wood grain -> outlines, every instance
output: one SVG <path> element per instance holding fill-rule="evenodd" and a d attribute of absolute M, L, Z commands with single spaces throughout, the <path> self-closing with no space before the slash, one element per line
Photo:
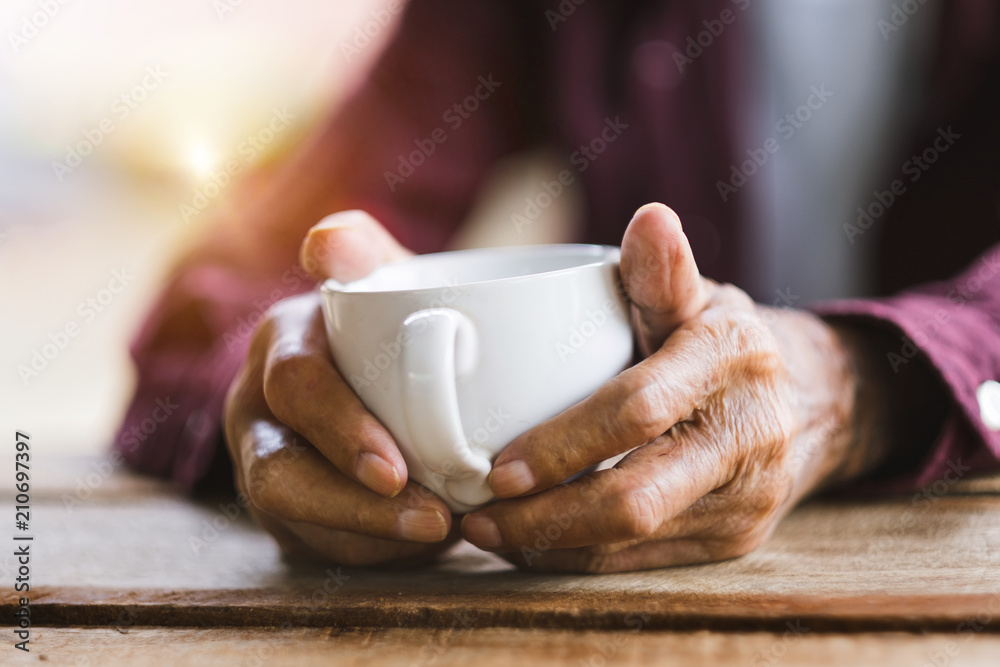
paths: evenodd
<path fill-rule="evenodd" d="M 438 565 L 407 572 L 301 566 L 284 562 L 272 540 L 249 520 L 244 511 L 224 500 L 196 503 L 171 491 L 167 486 L 117 471 L 84 494 L 78 490 L 96 470 L 94 462 L 74 462 L 56 473 L 41 474 L 32 510 L 32 612 L 35 625 L 111 625 L 123 617 L 140 626 L 277 626 L 287 622 L 304 627 L 450 627 L 460 618 L 470 626 L 620 630 L 639 617 L 648 629 L 780 630 L 788 621 L 804 621 L 817 632 L 910 630 L 951 632 L 967 617 L 988 614 L 999 620 L 985 625 L 984 632 L 996 632 L 1000 624 L 1000 494 L 930 496 L 915 504 L 911 497 L 875 502 L 813 502 L 791 513 L 764 547 L 741 559 L 709 565 L 609 575 L 573 576 L 517 572 L 503 560 L 463 543 Z M 12 589 L 0 589 L 0 614 L 12 613 L 16 600 Z M 10 551 L 0 558 L 0 575 L 10 582 L 15 563 Z"/>
<path fill-rule="evenodd" d="M 601 631 L 549 631 L 496 628 L 470 631 L 465 629 L 359 628 L 328 629 L 224 628 L 202 629 L 130 628 L 119 631 L 101 628 L 45 628 L 37 630 L 32 654 L 18 655 L 4 647 L 3 665 L 32 664 L 73 667 L 182 667 L 215 664 L 253 666 L 326 667 L 330 665 L 368 667 L 424 667 L 474 664 L 478 667 L 508 667 L 513 659 L 530 666 L 541 663 L 571 667 L 628 666 L 642 664 L 664 664 L 697 667 L 765 667 L 807 664 L 814 667 L 842 667 L 846 665 L 877 665 L 881 667 L 917 667 L 937 660 L 948 667 L 994 667 L 1000 650 L 1000 638 L 994 635 L 908 634 L 891 633 L 851 635 L 816 633 L 801 625 L 796 633 L 659 633 L 642 629 L 621 633 Z"/>

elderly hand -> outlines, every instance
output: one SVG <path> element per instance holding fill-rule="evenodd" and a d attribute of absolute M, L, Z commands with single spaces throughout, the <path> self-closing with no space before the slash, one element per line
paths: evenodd
<path fill-rule="evenodd" d="M 407 480 L 407 468 L 392 436 L 365 407 L 336 370 L 328 348 L 318 291 L 276 303 L 256 330 L 245 365 L 232 384 L 227 401 L 225 420 L 227 442 L 234 465 L 237 485 L 255 519 L 277 539 L 287 554 L 328 559 L 345 565 L 414 564 L 429 559 L 460 539 L 447 506 L 427 489 Z M 303 266 L 317 278 L 334 277 L 344 282 L 364 276 L 382 262 L 409 255 L 373 218 L 357 210 L 332 215 L 311 230 L 302 247 Z"/>
<path fill-rule="evenodd" d="M 463 518 L 462 533 L 474 545 L 500 553 L 519 566 L 547 570 L 607 572 L 721 560 L 745 554 L 760 545 L 795 503 L 824 484 L 852 478 L 876 465 L 882 453 L 860 433 L 858 372 L 851 360 L 856 342 L 849 331 L 838 331 L 809 313 L 758 306 L 740 289 L 701 278 L 678 217 L 664 205 L 650 204 L 639 209 L 626 231 L 622 244 L 621 273 L 645 359 L 604 385 L 589 398 L 517 438 L 495 460 L 489 483 L 501 500 Z M 595 464 L 627 452 L 613 468 L 591 472 L 565 484 L 561 482 Z"/>

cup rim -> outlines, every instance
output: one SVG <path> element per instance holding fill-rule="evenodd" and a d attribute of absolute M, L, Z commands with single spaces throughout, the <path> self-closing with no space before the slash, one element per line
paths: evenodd
<path fill-rule="evenodd" d="M 579 253 L 582 260 L 587 258 L 585 253 L 591 253 L 593 261 L 585 262 L 572 266 L 552 270 L 498 278 L 457 283 L 456 287 L 474 286 L 499 283 L 514 283 L 535 280 L 556 275 L 618 262 L 620 258 L 620 247 L 610 245 L 571 243 L 561 244 L 542 244 L 487 247 L 447 251 L 417 255 L 385 264 L 385 266 L 403 263 L 431 261 L 436 258 L 458 255 L 495 254 L 514 256 L 549 254 L 555 252 L 559 254 L 568 254 Z M 437 293 L 441 290 L 441 286 L 429 287 L 355 291 L 347 288 L 355 282 L 343 283 L 334 279 L 327 279 L 321 283 L 320 288 L 323 293 L 327 294 L 369 296 L 374 295 Z"/>

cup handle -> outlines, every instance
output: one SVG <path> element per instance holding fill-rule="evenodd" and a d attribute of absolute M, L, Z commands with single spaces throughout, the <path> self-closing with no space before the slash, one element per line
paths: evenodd
<path fill-rule="evenodd" d="M 457 397 L 456 378 L 473 371 L 476 361 L 477 335 L 473 324 L 464 314 L 450 308 L 431 308 L 414 313 L 405 319 L 401 326 L 399 341 L 408 341 L 401 349 L 402 391 L 402 407 L 413 448 L 424 466 L 443 478 L 445 491 L 456 501 L 472 506 L 488 502 L 494 497 L 485 480 L 492 467 L 488 458 L 471 450 L 463 432 Z"/>

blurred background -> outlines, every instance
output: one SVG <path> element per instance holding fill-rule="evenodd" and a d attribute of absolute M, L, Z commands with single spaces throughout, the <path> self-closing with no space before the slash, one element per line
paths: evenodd
<path fill-rule="evenodd" d="M 211 223 L 211 206 L 223 206 L 241 187 L 225 186 L 216 192 L 209 176 L 233 160 L 240 162 L 242 180 L 262 178 L 363 75 L 400 21 L 398 12 L 382 27 L 372 16 L 389 5 L 385 0 L 262 2 L 254 0 L 161 0 L 137 3 L 121 0 L 4 0 L 0 16 L 0 212 L 0 427 L 4 433 L 28 428 L 49 453 L 95 454 L 108 448 L 134 383 L 126 347 L 176 254 Z M 525 183 L 537 182 L 532 168 L 508 169 Z M 264 132 L 275 115 L 291 120 L 279 132 Z M 560 224 L 532 226 L 553 238 L 560 237 Z M 518 187 L 501 174 L 498 191 L 514 192 Z M 368 45 L 351 50 L 359 31 L 367 32 Z M 472 231 L 459 244 L 489 243 Z M 487 195 L 477 217 L 488 217 L 493 197 Z M 545 239 L 526 234 L 511 241 L 532 242 Z M 548 216 L 563 220 L 566 215 L 553 207 Z"/>
<path fill-rule="evenodd" d="M 338 47 L 376 4 L 367 0 L 349 3 L 184 0 L 164 2 L 9 0 L 0 12 L 4 43 L 0 51 L 0 270 L 0 310 L 3 314 L 0 389 L 4 432 L 28 428 L 49 451 L 73 447 L 76 454 L 106 450 L 133 384 L 126 346 L 170 263 L 184 243 L 203 231 L 211 215 L 181 216 L 180 203 L 192 201 L 210 173 L 239 155 L 239 145 L 266 125 L 276 106 L 295 115 L 293 124 L 268 143 L 248 168 L 264 170 L 306 130 L 320 110 L 341 95 L 379 46 L 376 42 L 349 63 Z M 42 353 L 46 366 L 33 376 L 31 364 L 33 353 Z M 75 323 L 78 335 L 65 334 Z"/>

